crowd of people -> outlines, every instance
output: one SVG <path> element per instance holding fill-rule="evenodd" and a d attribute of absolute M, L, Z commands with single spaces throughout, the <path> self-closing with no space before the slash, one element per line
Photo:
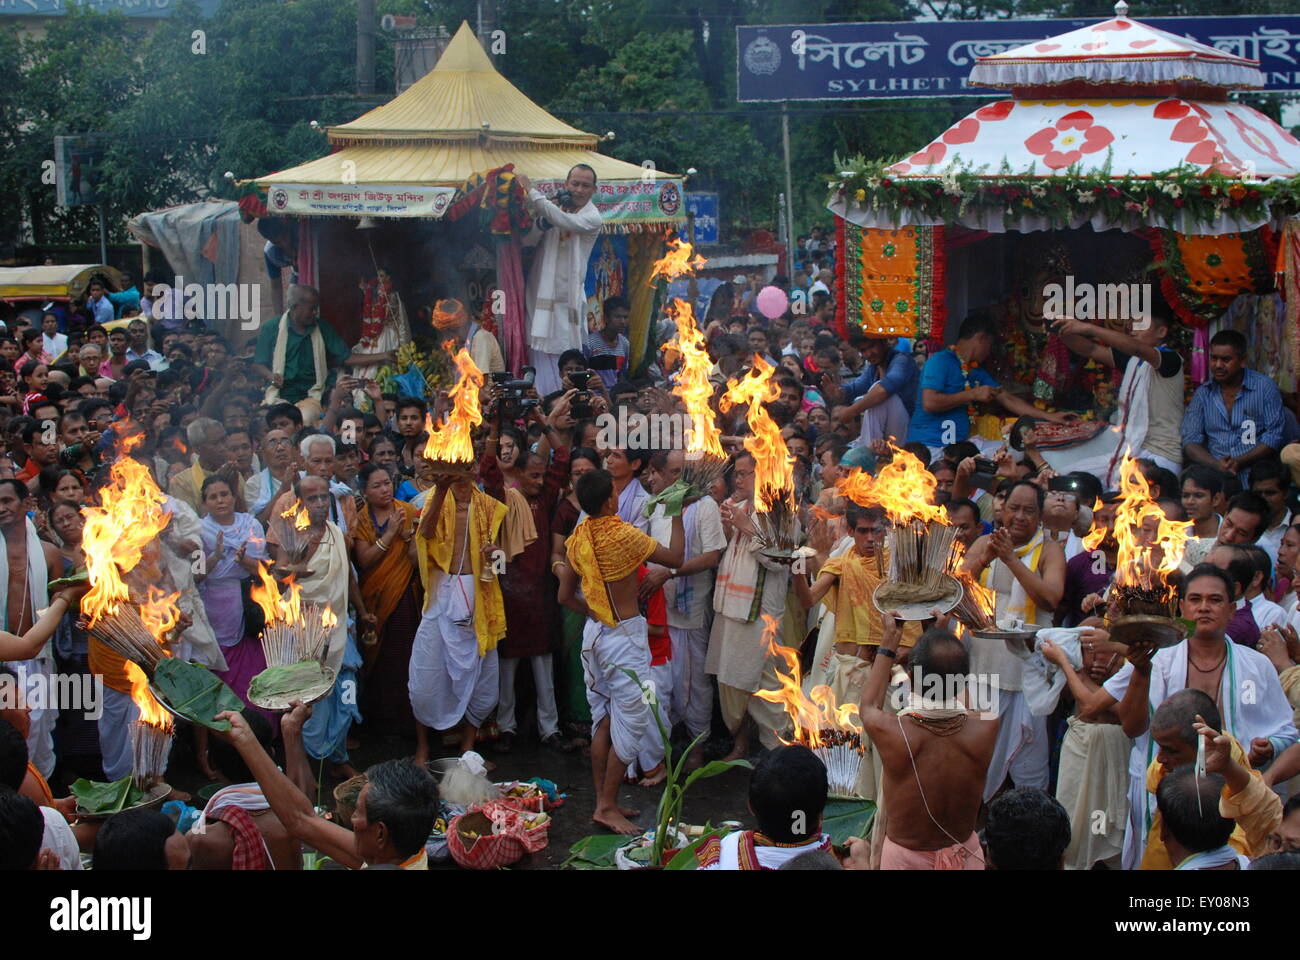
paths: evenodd
<path fill-rule="evenodd" d="M 1111 640 L 1106 617 L 1119 552 L 1120 456 L 1053 469 L 1039 431 L 1078 422 L 1079 413 L 1037 402 L 1031 385 L 991 374 L 1002 333 L 986 313 L 970 313 L 951 344 L 927 357 L 893 338 L 836 332 L 831 289 L 809 289 L 808 307 L 768 321 L 741 295 L 718 297 L 702 318 L 727 469 L 705 490 L 680 498 L 686 456 L 679 444 L 652 449 L 608 425 L 685 411 L 673 390 L 680 356 L 665 335 L 637 378 L 627 376 L 626 301 L 605 304 L 614 331 L 558 356 L 560 388 L 541 396 L 525 388 L 515 402 L 489 377 L 472 466 L 458 472 L 424 457 L 427 427 L 449 414 L 448 385 L 429 397 L 394 394 L 348 372 L 363 363 L 321 319 L 317 290 L 291 286 L 286 314 L 242 347 L 197 323 L 154 321 L 151 277 L 140 295 L 111 300 L 98 282 L 81 308 L 46 312 L 37 328 L 16 320 L 0 343 L 0 511 L 6 700 L 0 707 L 0 859 L 5 867 L 81 868 L 83 850 L 96 868 L 299 867 L 304 844 L 346 866 L 422 868 L 439 798 L 428 762 L 448 753 L 506 754 L 524 737 L 558 753 L 590 752 L 596 826 L 624 834 L 643 831 L 621 799 L 665 780 L 665 747 L 655 713 L 696 769 L 711 757 L 759 759 L 748 793 L 757 828 L 732 832 L 700 850 L 703 868 L 892 869 L 1220 869 L 1300 867 L 1300 665 L 1300 522 L 1293 522 L 1300 430 L 1276 385 L 1246 367 L 1247 343 L 1231 330 L 1210 338 L 1210 375 L 1185 404 L 1186 366 L 1169 344 L 1171 318 L 1127 330 L 1066 320 L 1052 331 L 1075 356 L 1110 367 L 1121 384 L 1111 423 L 1168 521 L 1191 525 L 1177 590 L 1190 636 L 1170 647 Z M 48 585 L 85 568 L 82 508 L 95 502 L 116 457 L 129 455 L 151 470 L 170 520 L 142 568 L 180 607 L 173 655 L 209 666 L 241 699 L 265 664 L 249 589 L 264 568 L 339 615 L 326 649 L 336 686 L 313 706 L 227 714 L 230 733 L 184 728 L 199 774 L 222 783 L 184 837 L 163 812 L 137 809 L 88 825 L 49 784 L 120 779 L 133 769 L 128 727 L 139 717 L 124 662 L 80 623 L 75 592 Z M 1042 632 L 1036 661 L 948 621 L 899 623 L 873 606 L 890 525 L 884 511 L 839 496 L 837 482 L 907 455 L 923 463 L 965 550 L 964 572 L 993 593 L 996 614 Z M 787 745 L 791 717 L 762 692 L 780 688 L 778 645 L 801 652 L 808 684 L 825 684 L 840 704 L 860 704 L 865 752 L 857 793 L 878 803 L 873 832 L 836 856 L 820 824 L 827 770 L 805 747 Z M 771 367 L 778 399 L 764 405 L 790 453 L 807 569 L 769 556 L 755 520 L 756 456 L 744 406 L 718 404 L 730 380 Z M 70 674 L 103 680 L 99 716 L 33 696 Z M 331 783 L 363 783 L 349 813 L 320 817 L 318 771 Z M 486 334 L 451 302 L 438 338 L 471 347 Z M 980 677 L 994 705 L 975 710 L 964 696 L 923 697 L 929 679 L 948 690 Z M 350 759 L 362 733 L 392 756 L 359 776 Z M 1055 697 L 1044 706 L 1034 672 L 1055 678 Z"/>

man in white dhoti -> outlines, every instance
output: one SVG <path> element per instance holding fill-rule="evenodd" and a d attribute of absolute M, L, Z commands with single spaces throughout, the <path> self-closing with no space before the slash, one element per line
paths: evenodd
<path fill-rule="evenodd" d="M 1190 638 L 1160 651 L 1148 645 L 1130 645 L 1129 661 L 1088 704 L 1091 710 L 1116 708 L 1126 734 L 1135 739 L 1130 756 L 1130 820 L 1123 853 L 1123 868 L 1135 870 L 1141 858 L 1155 811 L 1155 799 L 1147 790 L 1146 774 L 1157 749 L 1149 729 L 1152 714 L 1171 694 L 1187 688 L 1198 689 L 1215 699 L 1222 715 L 1224 729 L 1248 750 L 1250 767 L 1261 769 L 1298 739 L 1290 707 L 1272 664 L 1262 653 L 1227 640 L 1226 629 L 1235 611 L 1235 587 L 1227 573 L 1210 564 L 1201 564 L 1188 575 L 1182 598 L 1182 616 L 1195 624 Z"/>
<path fill-rule="evenodd" d="M 566 542 L 567 561 L 554 565 L 561 582 L 560 601 L 589 617 L 583 636 L 582 659 L 593 728 L 592 762 L 597 801 L 592 820 L 617 833 L 631 834 L 639 831 L 629 818 L 638 812 L 618 806 L 618 791 L 627 768 L 637 759 L 647 726 L 654 723 L 645 684 L 651 678 L 646 618 L 640 612 L 637 597 L 637 571 L 647 561 L 675 568 L 682 566 L 684 532 L 680 513 L 672 519 L 671 544 L 665 547 L 621 519 L 612 476 L 605 470 L 592 470 L 577 479 L 575 494 L 587 515 Z M 582 599 L 574 597 L 575 577 L 582 582 Z"/>
<path fill-rule="evenodd" d="M 526 287 L 526 305 L 529 322 L 528 342 L 533 366 L 536 371 L 536 390 L 543 396 L 563 388 L 558 367 L 559 354 L 572 349 L 581 350 L 587 335 L 585 281 L 589 259 L 602 225 L 602 217 L 592 198 L 598 185 L 595 170 L 586 164 L 578 164 L 569 171 L 564 188 L 568 195 L 567 201 L 559 205 L 546 198 L 523 174 L 516 174 L 519 182 L 528 195 L 532 214 L 550 226 L 544 229 L 540 223 L 524 240 L 525 245 L 540 245 L 528 276 Z"/>
<path fill-rule="evenodd" d="M 1005 621 L 1018 620 L 1028 627 L 1051 627 L 1053 612 L 1063 597 L 1066 563 L 1062 544 L 1045 538 L 1041 525 L 1044 496 L 1042 488 L 1023 480 L 1011 489 L 1003 509 L 1003 527 L 977 539 L 967 555 L 965 569 L 995 593 L 995 619 L 1001 628 Z M 1009 776 L 1014 785 L 1046 789 L 1049 779 L 1046 719 L 1031 715 L 1023 693 L 1023 662 L 1008 650 L 1004 641 L 971 637 L 971 669 L 981 682 L 997 686 L 1000 724 L 993 758 L 989 765 L 984 797 L 986 803 L 1000 790 Z"/>
<path fill-rule="evenodd" d="M 1112 429 L 1103 432 L 1094 443 L 1105 445 L 1105 449 L 1075 461 L 1084 452 L 1081 447 L 1046 458 L 1058 469 L 1057 463 L 1068 464 L 1068 469 L 1098 475 L 1106 489 L 1118 489 L 1120 468 L 1124 457 L 1151 459 L 1161 467 L 1178 474 L 1182 461 L 1181 425 L 1184 411 L 1184 370 L 1179 354 L 1165 345 L 1171 322 L 1162 310 L 1147 318 L 1129 321 L 1126 333 L 1105 326 L 1072 319 L 1058 320 L 1052 328 L 1072 352 L 1122 372 L 1123 377 L 1118 396 L 1119 405 L 1112 417 Z"/>
<path fill-rule="evenodd" d="M 763 557 L 764 541 L 759 537 L 752 517 L 755 467 L 752 453 L 738 453 L 734 463 L 734 495 L 719 508 L 730 541 L 719 565 L 714 598 L 714 616 L 705 670 L 717 676 L 723 719 L 735 739 L 727 759 L 744 759 L 749 749 L 748 715 L 758 724 L 762 744 L 770 750 L 780 746 L 778 733 L 789 725 L 783 706 L 753 695 L 761 690 L 778 691 L 781 685 L 776 669 L 781 662 L 771 653 L 766 632 L 768 619 L 777 621 L 775 642 L 785 645 L 785 638 L 779 633 L 786 611 L 786 601 L 790 586 L 790 567 Z"/>
<path fill-rule="evenodd" d="M 352 723 L 362 719 L 356 704 L 356 672 L 362 662 L 349 624 L 348 605 L 351 600 L 358 621 L 374 625 L 362 599 L 349 561 L 347 536 L 329 518 L 331 495 L 327 481 L 311 474 L 296 481 L 293 491 L 307 511 L 309 526 L 304 530 L 296 530 L 289 518 L 274 516 L 267 539 L 279 573 L 295 573 L 303 602 L 329 608 L 337 620 L 328 640 L 325 665 L 335 672 L 335 684 L 329 695 L 314 705 L 311 719 L 303 727 L 303 738 L 308 754 L 316 759 L 328 759 L 334 766 L 335 775 L 345 778 L 357 775 L 348 758 L 347 737 Z"/>
<path fill-rule="evenodd" d="M 691 740 L 710 729 L 714 688 L 705 667 L 712 614 L 713 574 L 727 545 L 718 505 L 712 497 L 704 497 L 682 510 L 685 555 L 682 565 L 675 569 L 653 564 L 640 586 L 643 597 L 663 585 L 672 650 L 673 722 L 685 722 Z M 650 460 L 656 494 L 679 479 L 686 460 L 682 449 L 654 454 Z M 663 547 L 671 544 L 671 521 L 661 504 L 650 517 L 651 533 Z M 689 769 L 703 763 L 702 747 L 686 762 Z"/>
<path fill-rule="evenodd" d="M 15 479 L 2 479 L 0 483 L 0 531 L 4 535 L 5 548 L 0 554 L 0 599 L 5 615 L 4 629 L 9 633 L 21 636 L 27 633 L 37 621 L 39 612 L 48 606 L 48 569 L 62 569 L 62 559 L 56 547 L 39 539 L 33 523 L 25 514 L 30 495 L 25 485 Z M 58 713 L 57 709 L 43 699 L 30 710 L 30 729 L 27 739 L 29 759 L 44 777 L 50 777 L 54 770 L 53 732 Z M 46 685 L 53 668 L 53 652 L 48 642 L 35 657 L 6 664 L 17 674 L 24 691 L 35 684 Z"/>
<path fill-rule="evenodd" d="M 497 645 L 506 633 L 504 605 L 494 558 L 505 559 L 494 544 L 507 512 L 506 505 L 477 489 L 468 476 L 439 475 L 432 493 L 426 500 L 417 534 L 417 549 L 426 596 L 423 615 L 414 640 L 409 666 L 409 697 L 416 720 L 417 744 L 415 762 L 422 767 L 429 760 L 428 730 L 447 731 L 461 723 L 460 752 L 473 750 L 479 729 L 498 703 L 499 690 Z"/>

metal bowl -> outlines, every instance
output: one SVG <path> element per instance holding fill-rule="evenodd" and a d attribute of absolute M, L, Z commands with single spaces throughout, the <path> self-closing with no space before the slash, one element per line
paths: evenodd
<path fill-rule="evenodd" d="M 873 605 L 883 614 L 892 610 L 897 612 L 903 621 L 920 621 L 932 619 L 935 609 L 944 614 L 948 613 L 960 603 L 964 595 L 964 588 L 961 582 L 954 577 L 946 576 L 950 589 L 938 599 L 901 605 L 895 604 L 884 607 L 878 598 L 878 594 L 887 584 L 880 584 L 873 593 L 872 598 Z"/>
<path fill-rule="evenodd" d="M 1107 628 L 1113 641 L 1127 645 L 1142 642 L 1154 642 L 1159 649 L 1171 647 L 1186 639 L 1186 629 L 1182 623 L 1171 618 L 1152 615 L 1141 614 L 1120 617 L 1108 623 Z"/>

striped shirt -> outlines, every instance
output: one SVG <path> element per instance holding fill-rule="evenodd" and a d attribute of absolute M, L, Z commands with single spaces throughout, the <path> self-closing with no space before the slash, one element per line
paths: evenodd
<path fill-rule="evenodd" d="M 618 358 L 616 369 L 604 369 L 596 371 L 607 388 L 617 382 L 621 377 L 626 376 L 628 361 L 630 357 L 630 345 L 627 337 L 619 333 L 616 343 L 611 346 L 599 331 L 591 333 L 587 336 L 583 346 L 583 352 L 588 359 L 603 356 L 613 356 Z"/>
<path fill-rule="evenodd" d="M 1258 372 L 1247 369 L 1229 415 L 1224 403 L 1220 386 L 1213 381 L 1204 384 L 1195 391 L 1183 419 L 1180 440 L 1185 448 L 1188 444 L 1202 444 L 1216 459 L 1241 456 L 1262 442 L 1275 450 L 1281 450 L 1284 420 L 1282 398 L 1276 385 Z"/>

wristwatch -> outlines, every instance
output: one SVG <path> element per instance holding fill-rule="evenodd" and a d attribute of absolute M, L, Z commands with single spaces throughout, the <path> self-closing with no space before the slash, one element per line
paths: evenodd
<path fill-rule="evenodd" d="M 669 568 L 670 575 L 670 579 L 676 579 L 678 576 L 678 570 L 675 568 Z"/>

